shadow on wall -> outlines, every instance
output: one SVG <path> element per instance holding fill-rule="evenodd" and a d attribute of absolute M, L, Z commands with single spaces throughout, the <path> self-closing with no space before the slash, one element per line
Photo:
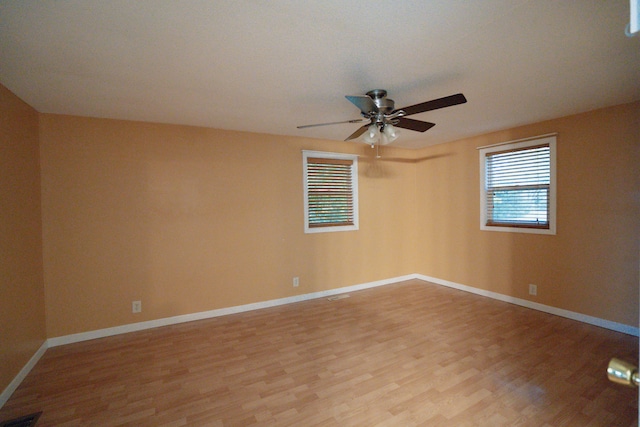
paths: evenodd
<path fill-rule="evenodd" d="M 403 157 L 385 156 L 384 151 L 381 151 L 379 158 L 374 151 L 374 153 L 370 153 L 365 157 L 360 157 L 359 162 L 363 169 L 363 173 L 367 178 L 377 179 L 393 177 L 394 175 L 393 169 L 384 164 L 417 164 L 449 156 L 452 155 L 448 153 L 422 157 L 418 158 L 409 158 Z"/>

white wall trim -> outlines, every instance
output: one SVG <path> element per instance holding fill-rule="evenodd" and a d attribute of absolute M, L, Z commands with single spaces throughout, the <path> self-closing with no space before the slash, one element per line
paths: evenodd
<path fill-rule="evenodd" d="M 608 329 L 634 336 L 640 336 L 640 328 L 606 320 L 583 314 L 518 298 L 457 283 L 420 274 L 415 274 L 416 278 L 422 280 L 444 286 L 487 297 L 547 313 Z"/>
<path fill-rule="evenodd" d="M 416 278 L 414 274 L 403 276 L 334 289 L 272 300 L 189 314 L 130 324 L 58 337 L 50 338 L 48 342 L 49 347 L 54 347 L 94 339 L 127 333 L 176 324 L 211 318 L 277 306 L 309 300 L 376 287 Z"/>
<path fill-rule="evenodd" d="M 529 301 L 433 277 L 420 274 L 410 274 L 402 276 L 350 286 L 243 305 L 165 318 L 74 334 L 51 338 L 45 341 L 14 379 L 0 395 L 0 408 L 3 406 L 48 348 L 89 340 L 159 327 L 250 311 L 320 298 L 382 286 L 412 279 L 416 279 L 483 296 L 570 319 L 635 336 L 640 336 L 639 328 Z"/>
<path fill-rule="evenodd" d="M 412 279 L 417 279 L 491 298 L 574 320 L 635 336 L 640 336 L 639 328 L 610 321 L 530 301 L 449 281 L 420 274 L 411 274 L 407 275 L 339 288 L 271 300 L 195 313 L 124 325 L 52 338 L 48 339 L 48 347 L 52 347 L 148 329 L 228 315 L 304 301 L 372 288 Z"/>
<path fill-rule="evenodd" d="M 16 376 L 9 384 L 0 394 L 0 407 L 1 409 L 22 382 L 44 354 L 48 347 L 48 342 L 46 339 L 40 347 Z"/>
<path fill-rule="evenodd" d="M 513 140 L 482 146 L 476 148 L 477 150 L 481 150 L 500 146 L 523 142 L 539 139 L 543 139 L 549 137 L 558 135 L 558 132 L 551 133 L 535 136 L 529 137 Z"/>

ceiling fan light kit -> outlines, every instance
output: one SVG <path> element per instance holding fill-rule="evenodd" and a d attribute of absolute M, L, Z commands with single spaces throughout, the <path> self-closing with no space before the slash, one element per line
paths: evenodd
<path fill-rule="evenodd" d="M 396 129 L 393 125 L 389 124 L 384 126 L 383 130 L 383 134 L 388 144 L 394 141 L 399 137 L 400 133 L 400 131 Z"/>
<path fill-rule="evenodd" d="M 379 130 L 377 122 L 368 126 L 367 129 L 363 136 L 363 143 L 371 144 L 372 149 L 377 142 L 382 145 L 386 145 L 396 140 L 400 133 L 392 124 L 387 124 L 381 125 Z"/>
<path fill-rule="evenodd" d="M 370 124 L 372 125 L 369 125 L 363 137 L 364 142 L 371 144 L 373 144 L 378 141 L 378 140 L 380 136 L 380 132 L 375 124 Z"/>
<path fill-rule="evenodd" d="M 332 125 L 342 123 L 353 123 L 368 121 L 368 123 L 362 126 L 344 140 L 346 141 L 356 139 L 361 137 L 364 142 L 374 147 L 376 143 L 383 145 L 389 144 L 397 139 L 400 133 L 397 127 L 419 132 L 424 132 L 433 127 L 433 123 L 407 118 L 406 116 L 460 104 L 468 102 L 462 93 L 461 93 L 413 105 L 399 109 L 395 109 L 395 102 L 387 97 L 387 91 L 382 89 L 376 89 L 368 92 L 364 95 L 346 96 L 349 101 L 360 109 L 362 119 L 298 126 L 299 129 L 318 126 Z"/>

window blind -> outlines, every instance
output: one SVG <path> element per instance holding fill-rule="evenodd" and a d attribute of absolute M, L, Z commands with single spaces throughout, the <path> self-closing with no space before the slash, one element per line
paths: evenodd
<path fill-rule="evenodd" d="M 322 158 L 308 157 L 306 166 L 307 170 L 308 224 L 309 228 L 350 225 L 354 225 L 354 198 L 352 180 L 352 171 L 353 161 L 345 159 Z"/>
<path fill-rule="evenodd" d="M 485 159 L 485 171 L 487 219 L 485 225 L 538 228 L 549 229 L 549 205 L 551 168 L 550 167 L 550 144 L 545 144 L 531 147 L 487 153 Z"/>

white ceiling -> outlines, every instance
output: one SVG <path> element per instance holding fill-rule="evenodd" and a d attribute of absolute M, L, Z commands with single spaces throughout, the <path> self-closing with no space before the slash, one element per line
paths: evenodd
<path fill-rule="evenodd" d="M 467 97 L 468 103 L 411 116 L 438 124 L 424 134 L 405 130 L 394 145 L 415 148 L 640 99 L 640 37 L 626 38 L 624 29 L 629 20 L 629 0 L 421 0 L 417 1 L 295 0 L 182 0 L 0 0 L 0 82 L 40 112 L 192 125 L 275 134 L 343 140 L 361 125 L 345 124 L 298 130 L 297 125 L 359 118 L 359 110 L 343 96 L 361 95 L 374 88 L 386 89 L 398 108 L 461 92 Z"/>

